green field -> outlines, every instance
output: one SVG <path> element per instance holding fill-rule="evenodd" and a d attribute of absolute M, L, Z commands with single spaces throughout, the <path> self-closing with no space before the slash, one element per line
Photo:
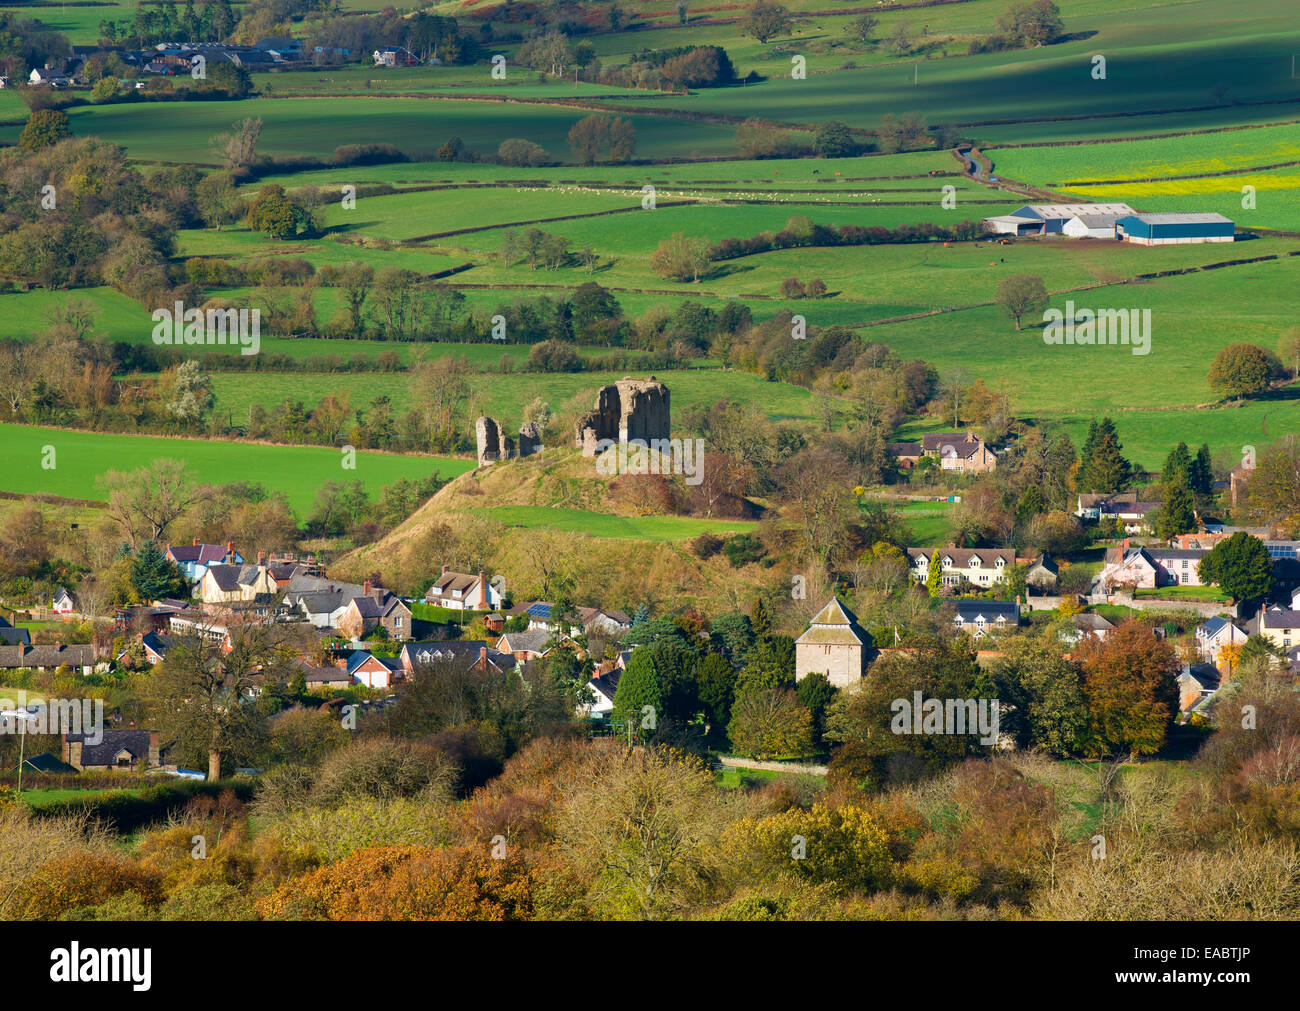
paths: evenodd
<path fill-rule="evenodd" d="M 757 524 L 748 521 L 702 519 L 672 516 L 627 517 L 581 510 L 541 506 L 499 506 L 471 510 L 476 513 L 508 526 L 530 529 L 540 528 L 588 534 L 592 537 L 655 541 L 672 541 L 689 539 L 707 531 L 721 536 L 752 530 Z"/>
<path fill-rule="evenodd" d="M 343 470 L 339 450 L 322 447 L 288 447 L 236 442 L 95 433 L 13 425 L 0 426 L 0 490 L 22 493 L 46 493 L 70 498 L 101 499 L 103 495 L 95 480 L 107 470 L 130 471 L 161 457 L 184 460 L 196 481 L 214 484 L 246 481 L 284 492 L 300 519 L 309 512 L 320 485 L 327 481 L 362 480 L 373 497 L 384 486 L 402 478 L 420 478 L 436 472 L 449 479 L 474 468 L 473 461 L 439 457 L 357 452 L 355 470 Z M 54 469 L 41 468 L 49 446 L 54 447 Z"/>
<path fill-rule="evenodd" d="M 231 411 L 236 425 L 246 423 L 248 409 L 254 402 L 274 406 L 290 395 L 312 407 L 327 393 L 349 394 L 354 405 L 364 405 L 380 393 L 391 397 L 398 414 L 414 406 L 409 388 L 400 376 L 397 382 L 379 381 L 368 375 L 281 375 L 256 373 L 246 375 L 216 374 L 212 376 L 218 411 Z M 726 399 L 758 404 L 770 418 L 812 420 L 817 414 L 817 402 L 809 391 L 792 385 L 766 381 L 752 374 L 729 370 L 705 369 L 655 373 L 671 390 L 673 412 Z M 469 420 L 485 413 L 500 420 L 508 429 L 520 426 L 525 404 L 539 396 L 557 411 L 575 397 L 585 411 L 594 400 L 598 387 L 624 378 L 621 373 L 574 373 L 570 374 L 523 373 L 512 375 L 485 374 L 471 377 L 472 397 L 466 416 Z"/>
<path fill-rule="evenodd" d="M 494 153 L 502 139 L 524 136 L 560 157 L 568 157 L 567 133 L 586 111 L 553 106 L 481 100 L 357 97 L 345 99 L 319 98 L 288 99 L 258 98 L 232 102 L 144 103 L 80 107 L 69 110 L 74 135 L 93 135 L 124 146 L 132 158 L 145 161 L 214 164 L 209 138 L 242 118 L 257 117 L 265 122 L 258 153 L 265 155 L 302 155 L 329 156 L 342 144 L 391 143 L 414 157 L 429 158 L 454 134 L 475 150 Z M 633 115 L 639 153 L 651 156 L 686 152 L 695 156 L 731 154 L 733 128 L 666 117 Z M 12 142 L 18 138 L 20 125 L 0 127 L 0 140 Z"/>

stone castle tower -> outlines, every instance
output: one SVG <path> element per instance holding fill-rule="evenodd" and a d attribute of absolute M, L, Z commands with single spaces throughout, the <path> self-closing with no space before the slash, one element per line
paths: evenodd
<path fill-rule="evenodd" d="M 622 444 L 632 440 L 667 440 L 670 436 L 670 396 L 668 388 L 652 376 L 647 380 L 634 380 L 627 377 L 598 391 L 595 407 L 580 417 L 575 424 L 575 445 L 582 449 L 582 456 L 596 456 L 599 441 L 607 440 Z"/>

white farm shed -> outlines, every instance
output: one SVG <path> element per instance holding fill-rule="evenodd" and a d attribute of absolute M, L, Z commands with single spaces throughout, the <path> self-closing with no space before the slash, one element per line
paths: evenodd
<path fill-rule="evenodd" d="M 1072 238 L 1092 238 L 1115 239 L 1116 235 L 1115 223 L 1121 215 L 1099 214 L 1076 214 L 1065 222 L 1062 227 L 1063 234 Z"/>

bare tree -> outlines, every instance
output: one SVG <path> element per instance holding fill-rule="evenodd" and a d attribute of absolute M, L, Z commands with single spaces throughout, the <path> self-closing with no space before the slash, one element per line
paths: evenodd
<path fill-rule="evenodd" d="M 191 482 L 184 461 L 159 458 L 142 468 L 128 472 L 109 470 L 100 477 L 98 483 L 107 493 L 109 514 L 134 550 L 149 542 L 161 542 L 172 524 L 188 509 L 203 498 L 205 491 Z"/>

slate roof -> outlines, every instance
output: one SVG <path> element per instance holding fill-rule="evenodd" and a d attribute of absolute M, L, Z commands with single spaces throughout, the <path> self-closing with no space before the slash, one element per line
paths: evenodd
<path fill-rule="evenodd" d="M 512 653 L 531 652 L 539 655 L 545 652 L 547 643 L 551 640 L 550 633 L 542 631 L 507 632 L 498 641 L 498 649 L 504 652 Z"/>
<path fill-rule="evenodd" d="M 1300 627 L 1300 610 L 1277 608 L 1268 608 L 1261 613 L 1261 628 L 1289 628 Z"/>
<path fill-rule="evenodd" d="M 159 656 L 164 659 L 175 641 L 173 637 L 164 635 L 156 632 L 152 632 L 142 637 L 142 645 L 146 647 Z"/>
<path fill-rule="evenodd" d="M 979 616 L 983 616 L 986 622 L 995 622 L 1000 616 L 1010 624 L 1019 622 L 1019 603 L 1012 601 L 995 601 L 975 599 L 959 599 L 951 602 L 956 606 L 957 614 L 964 624 L 974 624 Z"/>
<path fill-rule="evenodd" d="M 591 686 L 612 701 L 623 672 L 616 668 L 611 671 L 592 679 Z"/>
<path fill-rule="evenodd" d="M 924 452 L 936 452 L 946 456 L 950 448 L 957 459 L 966 459 L 972 456 L 984 446 L 980 441 L 969 438 L 966 433 L 930 433 L 922 436 L 922 447 Z"/>
<path fill-rule="evenodd" d="M 94 646 L 78 644 L 58 646 L 17 644 L 0 646 L 0 668 L 7 669 L 32 668 L 56 668 L 62 665 L 73 667 L 93 666 L 96 659 Z"/>
<path fill-rule="evenodd" d="M 178 545 L 169 547 L 168 552 L 175 562 L 189 562 L 209 565 L 224 562 L 227 553 L 225 545 L 198 544 L 200 545 Z"/>
<path fill-rule="evenodd" d="M 836 599 L 832 598 L 811 620 L 808 629 L 796 640 L 796 644 L 811 645 L 865 645 L 868 637 L 857 625 L 856 616 Z"/>
<path fill-rule="evenodd" d="M 512 655 L 489 648 L 485 640 L 448 640 L 411 643 L 404 645 L 400 656 L 402 661 L 414 667 L 424 664 L 431 664 L 449 660 L 463 661 L 471 665 L 479 660 L 482 649 L 487 648 L 487 661 L 498 669 L 515 668 L 516 662 Z"/>
<path fill-rule="evenodd" d="M 1007 566 L 1015 564 L 1015 553 L 1013 549 L 977 548 L 972 549 L 962 548 L 909 548 L 908 553 L 914 564 L 918 558 L 924 557 L 928 560 L 936 554 L 941 558 L 950 557 L 955 568 L 968 568 L 971 557 L 978 556 L 985 567 L 993 566 L 999 557 L 1003 558 Z"/>
<path fill-rule="evenodd" d="M 1115 625 L 1101 615 L 1093 613 L 1081 613 L 1073 616 L 1074 626 L 1082 631 L 1108 631 L 1115 629 Z"/>
<path fill-rule="evenodd" d="M 86 743 L 85 734 L 66 734 L 64 740 L 70 743 L 82 742 L 82 751 L 81 766 L 111 766 L 116 764 L 116 755 L 123 749 L 127 750 L 137 759 L 149 757 L 151 731 L 138 729 L 126 730 L 102 730 L 102 740 L 97 744 Z"/>
<path fill-rule="evenodd" d="M 1202 690 L 1209 691 L 1217 690 L 1221 682 L 1221 674 L 1213 664 L 1207 663 L 1199 663 L 1195 664 L 1184 664 L 1182 670 L 1183 676 L 1192 679 Z"/>
<path fill-rule="evenodd" d="M 6 624 L 0 627 L 0 645 L 9 645 L 30 644 L 30 631 L 26 628 L 15 628 Z"/>

